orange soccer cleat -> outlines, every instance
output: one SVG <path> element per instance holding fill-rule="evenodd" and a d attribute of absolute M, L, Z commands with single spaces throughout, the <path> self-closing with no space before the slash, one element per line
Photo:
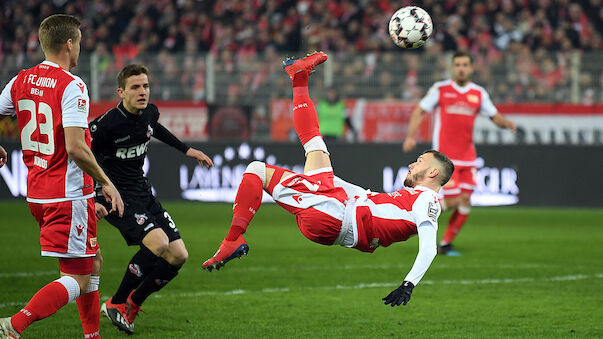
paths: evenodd
<path fill-rule="evenodd" d="M 235 258 L 239 258 L 244 255 L 248 255 L 249 247 L 242 236 L 239 236 L 236 241 L 231 241 L 223 240 L 218 250 L 213 257 L 205 261 L 202 265 L 203 269 L 205 269 L 211 272 L 214 268 L 218 270 L 222 267 L 229 261 Z"/>
<path fill-rule="evenodd" d="M 323 52 L 314 52 L 302 59 L 289 58 L 283 62 L 283 67 L 284 69 L 292 80 L 296 73 L 304 71 L 311 74 L 316 66 L 324 62 L 328 59 L 328 55 Z"/>
<path fill-rule="evenodd" d="M 128 319 L 128 306 L 126 303 L 116 304 L 112 304 L 112 298 L 102 304 L 101 309 L 101 313 L 108 317 L 116 327 L 120 330 L 125 332 L 129 334 L 133 334 L 133 324 L 130 323 Z"/>
<path fill-rule="evenodd" d="M 131 297 L 134 292 L 133 290 L 129 295 L 126 302 L 127 308 L 126 318 L 128 322 L 131 326 L 133 331 L 134 327 L 134 321 L 136 317 L 141 310 L 141 306 L 133 302 Z"/>

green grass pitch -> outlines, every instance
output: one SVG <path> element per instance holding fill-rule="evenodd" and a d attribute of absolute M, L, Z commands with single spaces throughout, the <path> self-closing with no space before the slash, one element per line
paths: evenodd
<path fill-rule="evenodd" d="M 400 284 L 415 259 L 417 247 L 417 237 L 368 254 L 346 248 L 321 246 L 305 239 L 298 230 L 293 217 L 276 205 L 268 204 L 261 207 L 248 230 L 246 238 L 250 246 L 250 256 L 230 263 L 222 270 L 210 273 L 201 269 L 201 263 L 213 254 L 226 233 L 231 216 L 231 204 L 179 203 L 164 203 L 179 228 L 187 245 L 190 257 L 177 278 L 160 292 L 147 300 L 136 322 L 134 338 L 154 338 L 361 337 L 370 338 L 391 337 L 476 338 L 507 337 L 544 338 L 571 337 L 590 338 L 603 336 L 603 209 L 475 208 L 455 245 L 464 254 L 459 257 L 437 257 L 421 283 L 415 288 L 411 301 L 405 308 L 384 306 L 381 299 Z M 0 250 L 0 316 L 8 316 L 18 311 L 37 290 L 57 276 L 58 264 L 55 259 L 41 258 L 39 254 L 38 229 L 24 201 L 1 201 L 0 206 L 0 232 L 2 239 Z M 127 247 L 116 229 L 103 220 L 99 225 L 99 235 L 104 261 L 100 290 L 102 301 L 106 300 L 117 288 L 126 265 L 136 248 Z M 51 317 L 36 323 L 25 331 L 24 338 L 82 338 L 76 305 L 72 303 Z M 126 338 L 105 318 L 101 318 L 101 334 L 103 338 Z M 443 232 L 449 213 L 440 218 L 440 236 Z"/>

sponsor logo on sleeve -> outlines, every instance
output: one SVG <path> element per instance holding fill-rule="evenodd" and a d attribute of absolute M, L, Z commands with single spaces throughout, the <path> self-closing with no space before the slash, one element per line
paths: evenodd
<path fill-rule="evenodd" d="M 437 213 L 439 209 L 438 208 L 436 204 L 432 202 L 429 202 L 428 211 L 428 216 L 433 222 L 437 222 Z"/>
<path fill-rule="evenodd" d="M 87 100 L 85 99 L 79 98 L 78 101 L 78 112 L 81 113 L 86 114 L 88 113 L 87 104 Z"/>

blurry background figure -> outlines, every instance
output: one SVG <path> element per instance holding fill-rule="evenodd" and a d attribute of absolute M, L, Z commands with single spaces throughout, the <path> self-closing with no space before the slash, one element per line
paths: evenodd
<path fill-rule="evenodd" d="M 317 105 L 317 112 L 320 125 L 320 131 L 326 141 L 353 141 L 357 140 L 357 134 L 348 115 L 345 103 L 340 97 L 335 89 L 331 87 L 332 88 L 328 88 L 326 98 L 321 99 Z"/>

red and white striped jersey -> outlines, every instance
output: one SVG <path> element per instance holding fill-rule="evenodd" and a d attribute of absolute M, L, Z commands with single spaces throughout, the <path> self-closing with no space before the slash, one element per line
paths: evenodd
<path fill-rule="evenodd" d="M 359 197 L 355 204 L 355 217 L 352 222 L 355 221 L 358 232 L 358 241 L 355 248 L 366 252 L 372 252 L 379 246 L 388 246 L 395 242 L 405 241 L 411 236 L 417 233 L 417 226 L 426 223 L 431 224 L 437 232 L 438 225 L 437 221 L 441 211 L 436 192 L 426 187 L 418 186 L 414 188 L 406 188 L 390 193 L 371 193 L 364 197 Z"/>
<path fill-rule="evenodd" d="M 45 61 L 30 69 L 23 70 L 7 84 L 0 96 L 0 114 L 17 116 L 23 153 L 23 160 L 28 169 L 27 184 L 27 201 L 37 203 L 46 203 L 83 199 L 93 197 L 93 182 L 91 177 L 83 172 L 66 153 L 64 127 L 78 127 L 85 128 L 86 143 L 90 146 L 90 134 L 88 130 L 89 97 L 86 85 L 81 79 L 52 62 Z"/>
<path fill-rule="evenodd" d="M 470 82 L 462 88 L 452 80 L 438 81 L 432 86 L 425 97 L 420 101 L 419 105 L 424 111 L 429 112 L 435 111 L 433 138 L 433 148 L 447 155 L 456 166 L 475 166 L 476 152 L 473 142 L 473 131 L 475 119 L 479 113 L 490 118 L 496 114 L 497 110 L 485 89 L 477 84 Z"/>

